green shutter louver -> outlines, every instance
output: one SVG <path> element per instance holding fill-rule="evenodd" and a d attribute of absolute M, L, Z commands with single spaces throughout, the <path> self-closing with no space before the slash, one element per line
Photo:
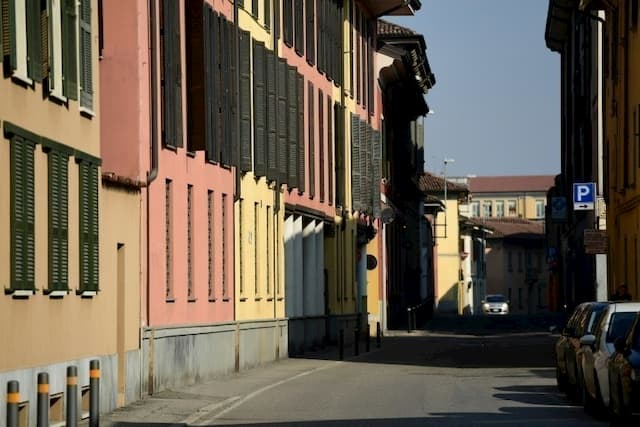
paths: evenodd
<path fill-rule="evenodd" d="M 82 292 L 87 291 L 98 291 L 99 272 L 98 237 L 99 232 L 98 215 L 98 170 L 97 166 L 82 160 L 79 165 L 80 177 L 80 246 L 80 289 Z"/>
<path fill-rule="evenodd" d="M 30 78 L 36 81 L 42 81 L 42 58 L 41 51 L 42 47 L 41 28 L 42 23 L 41 4 L 41 0 L 26 0 L 26 16 L 27 62 L 27 73 Z"/>
<path fill-rule="evenodd" d="M 266 149 L 267 163 L 267 176 L 270 180 L 274 180 L 278 178 L 278 166 L 277 147 L 278 143 L 277 120 L 276 121 L 278 104 L 277 103 L 276 77 L 277 73 L 276 68 L 279 64 L 272 50 L 266 50 L 266 97 L 267 143 Z"/>
<path fill-rule="evenodd" d="M 240 73 L 239 89 L 240 125 L 240 168 L 243 173 L 252 170 L 252 163 L 251 136 L 252 132 L 251 125 L 251 67 L 250 63 L 251 59 L 251 37 L 249 32 L 244 31 L 240 31 L 239 37 Z"/>
<path fill-rule="evenodd" d="M 327 162 L 328 184 L 328 192 L 327 196 L 329 205 L 333 204 L 334 198 L 333 189 L 335 172 L 333 162 L 333 157 L 335 141 L 335 135 L 333 125 L 333 106 L 330 96 L 327 99 L 327 130 L 328 134 L 327 143 Z"/>
<path fill-rule="evenodd" d="M 62 67 L 63 79 L 63 95 L 69 99 L 78 100 L 78 67 L 77 58 L 78 54 L 77 45 L 77 29 L 76 0 L 63 0 L 62 23 L 62 55 L 63 63 Z"/>
<path fill-rule="evenodd" d="M 299 56 L 303 56 L 305 48 L 304 37 L 305 36 L 304 31 L 305 9 L 304 0 L 294 0 L 295 7 L 293 12 L 295 21 L 294 26 L 294 36 L 295 50 Z"/>
<path fill-rule="evenodd" d="M 204 17 L 204 56 L 205 88 L 205 133 L 206 155 L 207 160 L 216 162 L 220 162 L 220 154 L 219 107 L 220 103 L 219 94 L 219 80 L 220 76 L 219 67 L 220 49 L 219 26 L 219 16 L 209 6 L 205 6 Z"/>
<path fill-rule="evenodd" d="M 49 290 L 68 290 L 68 154 L 51 150 L 48 154 L 49 219 Z"/>
<path fill-rule="evenodd" d="M 306 31 L 306 54 L 307 62 L 312 65 L 315 63 L 315 51 L 316 47 L 315 36 L 315 5 L 314 0 L 306 0 L 305 4 L 306 22 L 305 33 Z"/>
<path fill-rule="evenodd" d="M 308 130 L 309 134 L 308 138 L 309 142 L 308 152 L 309 164 L 308 169 L 309 183 L 308 194 L 312 199 L 315 195 L 315 175 L 316 171 L 315 166 L 315 128 L 314 87 L 311 81 L 309 81 L 308 88 Z"/>
<path fill-rule="evenodd" d="M 304 105 L 305 107 L 304 98 L 305 90 L 304 77 L 298 73 L 297 76 L 297 110 L 298 114 L 297 123 L 298 132 L 297 141 L 297 146 L 298 150 L 297 157 L 298 162 L 297 171 L 298 174 L 297 179 L 299 192 L 305 192 L 305 146 Z"/>
<path fill-rule="evenodd" d="M 266 111 L 267 105 L 266 101 L 265 78 L 265 47 L 263 43 L 254 41 L 253 52 L 253 58 L 254 62 L 253 66 L 254 100 L 253 104 L 254 120 L 254 149 L 255 171 L 255 176 L 265 176 L 267 167 L 266 150 L 267 131 L 266 130 Z"/>
<path fill-rule="evenodd" d="M 1 40 L 2 49 L 0 52 L 2 59 L 8 56 L 10 71 L 14 71 L 17 67 L 16 44 L 15 0 L 0 0 L 0 7 L 1 21 L 0 25 L 2 33 L 0 36 Z"/>
<path fill-rule="evenodd" d="M 278 98 L 278 121 L 277 125 L 278 133 L 277 156 L 278 166 L 277 168 L 281 183 L 287 183 L 288 179 L 287 170 L 287 157 L 288 129 L 287 124 L 288 120 L 287 86 L 287 65 L 285 59 L 278 58 L 277 94 Z"/>
<path fill-rule="evenodd" d="M 324 116 L 324 93 L 320 90 L 318 93 L 318 119 L 319 127 L 318 125 L 319 133 L 318 143 L 319 157 L 319 169 L 318 173 L 319 177 L 319 198 L 320 202 L 324 202 L 325 196 L 325 147 L 324 143 L 325 139 Z"/>
<path fill-rule="evenodd" d="M 287 125 L 287 144 L 288 148 L 287 155 L 287 164 L 288 184 L 289 188 L 298 187 L 298 176 L 297 171 L 298 159 L 297 161 L 298 153 L 297 145 L 298 143 L 298 123 L 297 104 L 298 100 L 297 89 L 297 69 L 288 65 L 287 70 L 287 102 L 288 106 L 287 110 L 288 114 Z"/>
<path fill-rule="evenodd" d="M 80 43 L 80 86 L 81 90 L 80 97 L 80 105 L 90 110 L 93 110 L 93 83 L 92 60 L 91 19 L 91 0 L 81 0 L 80 7 L 80 23 L 79 27 Z"/>
<path fill-rule="evenodd" d="M 351 173 L 352 209 L 359 211 L 361 210 L 360 196 L 361 194 L 361 184 L 359 163 L 360 157 L 360 127 L 358 118 L 355 114 L 351 114 L 351 141 L 352 145 L 351 154 Z"/>
<path fill-rule="evenodd" d="M 293 5 L 293 0 L 282 0 L 282 10 L 283 14 L 282 19 L 283 23 L 284 43 L 291 48 L 294 44 L 294 25 L 293 12 L 294 14 Z"/>
<path fill-rule="evenodd" d="M 372 204 L 373 202 L 372 211 L 374 217 L 379 218 L 381 213 L 380 189 L 381 179 L 382 163 L 381 140 L 381 133 L 378 131 L 374 131 L 373 134 L 373 171 L 372 175 L 373 179 L 372 186 L 373 184 L 373 189 Z"/>
<path fill-rule="evenodd" d="M 182 84 L 181 61 L 181 44 L 179 12 L 178 0 L 162 0 L 162 6 L 163 74 L 162 82 L 164 95 L 163 100 L 163 127 L 164 131 L 163 140 L 165 145 L 173 147 L 182 147 Z"/>
<path fill-rule="evenodd" d="M 32 141 L 27 141 L 20 137 L 14 135 L 11 139 L 10 155 L 11 173 L 11 219 L 11 289 L 18 290 L 35 290 L 35 243 L 34 224 L 35 220 L 34 203 L 34 150 L 35 146 Z"/>

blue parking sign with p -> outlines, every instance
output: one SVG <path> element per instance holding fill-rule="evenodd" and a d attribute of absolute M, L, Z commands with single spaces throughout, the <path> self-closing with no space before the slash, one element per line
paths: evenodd
<path fill-rule="evenodd" d="M 595 192 L 595 183 L 591 182 L 592 183 L 573 183 L 573 194 L 574 210 L 594 210 Z"/>

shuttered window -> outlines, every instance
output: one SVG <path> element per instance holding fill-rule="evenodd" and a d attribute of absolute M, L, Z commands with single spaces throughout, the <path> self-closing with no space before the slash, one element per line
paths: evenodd
<path fill-rule="evenodd" d="M 287 123 L 288 127 L 287 134 L 287 169 L 288 179 L 287 183 L 290 188 L 298 187 L 298 175 L 297 171 L 298 161 L 298 116 L 297 111 L 298 99 L 297 88 L 298 90 L 297 77 L 297 69 L 288 65 L 287 70 L 287 110 L 288 114 Z"/>
<path fill-rule="evenodd" d="M 315 51 L 316 47 L 315 30 L 315 0 L 305 0 L 306 26 L 305 30 L 306 40 L 306 54 L 307 62 L 312 65 L 315 63 Z"/>
<path fill-rule="evenodd" d="M 318 140 L 319 158 L 319 196 L 320 202 L 324 202 L 325 198 L 325 150 L 324 143 L 325 139 L 324 120 L 324 95 L 322 91 L 319 91 L 318 98 L 318 122 L 319 136 Z"/>
<path fill-rule="evenodd" d="M 278 58 L 277 94 L 278 98 L 277 126 L 278 132 L 277 157 L 278 161 L 278 172 L 281 183 L 288 183 L 287 166 L 287 162 L 288 152 L 287 148 L 288 144 L 288 114 L 287 91 L 287 65 L 284 59 Z"/>
<path fill-rule="evenodd" d="M 221 98 L 220 102 L 221 118 L 221 125 L 223 129 L 221 157 L 221 163 L 228 165 L 237 165 L 237 154 L 238 150 L 234 150 L 236 139 L 236 113 L 237 103 L 234 95 L 235 79 L 235 49 L 232 48 L 234 44 L 234 31 L 233 24 L 221 17 L 220 21 L 221 25 L 221 42 L 220 46 L 221 52 L 221 67 L 220 71 L 221 79 Z"/>
<path fill-rule="evenodd" d="M 163 120 L 162 133 L 164 146 L 175 147 L 182 147 L 182 93 L 181 46 L 179 4 L 177 0 L 161 0 L 161 23 L 160 27 L 162 42 L 161 51 L 162 71 L 161 76 Z"/>
<path fill-rule="evenodd" d="M 49 284 L 48 289 L 52 291 L 68 289 L 68 161 L 69 157 L 67 153 L 54 150 L 50 150 L 47 155 L 48 159 L 48 232 L 49 258 L 48 268 Z"/>
<path fill-rule="evenodd" d="M 221 157 L 220 153 L 221 149 L 220 114 L 220 52 L 219 17 L 209 6 L 205 6 L 204 17 L 204 80 L 205 78 L 204 103 L 205 115 L 204 128 L 206 156 L 207 160 L 215 162 L 220 162 Z"/>
<path fill-rule="evenodd" d="M 266 150 L 267 144 L 266 118 L 267 100 L 265 85 L 266 64 L 265 57 L 265 47 L 263 43 L 254 41 L 253 50 L 253 82 L 254 86 L 253 105 L 254 129 L 254 163 L 255 161 L 254 171 L 256 176 L 265 176 L 267 168 Z"/>
<path fill-rule="evenodd" d="M 257 20 L 259 13 L 259 0 L 252 0 L 252 14 Z"/>
<path fill-rule="evenodd" d="M 360 151 L 365 153 L 365 164 L 363 169 L 364 173 L 364 178 L 363 182 L 364 188 L 364 197 L 366 197 L 364 205 L 365 211 L 369 214 L 371 213 L 372 203 L 372 160 L 373 162 L 372 153 L 372 131 L 370 126 L 364 122 L 361 122 L 365 124 L 366 135 L 364 148 L 366 149 Z"/>
<path fill-rule="evenodd" d="M 27 0 L 26 4 L 27 8 L 27 14 L 26 18 L 27 22 L 27 63 L 28 75 L 32 80 L 41 81 L 46 76 L 48 69 L 47 63 L 48 59 L 48 37 L 49 33 L 48 24 L 48 12 L 46 2 L 39 0 Z"/>
<path fill-rule="evenodd" d="M 92 61 L 92 48 L 91 25 L 91 0 L 81 0 L 80 5 L 80 21 L 79 25 L 80 45 L 80 106 L 93 111 L 93 84 Z"/>
<path fill-rule="evenodd" d="M 335 204 L 338 206 L 345 206 L 345 198 L 344 194 L 346 182 L 345 181 L 344 155 L 345 145 L 345 130 L 344 109 L 337 101 L 334 105 L 335 140 L 334 156 L 335 166 Z"/>
<path fill-rule="evenodd" d="M 80 192 L 79 197 L 80 215 L 80 291 L 98 291 L 99 278 L 98 233 L 99 229 L 98 216 L 98 166 L 85 161 L 81 161 L 79 165 L 80 178 L 79 182 Z"/>
<path fill-rule="evenodd" d="M 249 32 L 244 31 L 240 31 L 239 35 L 240 75 L 239 87 L 240 105 L 240 167 L 241 171 L 246 172 L 252 170 L 251 123 L 251 62 L 251 37 Z"/>
<path fill-rule="evenodd" d="M 76 0 L 63 0 L 62 23 L 62 72 L 63 96 L 74 100 L 78 100 L 78 68 L 77 23 Z"/>
<path fill-rule="evenodd" d="M 380 198 L 380 187 L 382 175 L 382 148 L 381 133 L 378 131 L 374 131 L 373 134 L 372 150 L 373 154 L 373 170 L 372 175 L 373 185 L 372 189 L 373 193 L 372 200 L 373 205 L 372 210 L 374 217 L 379 218 L 381 213 Z"/>
<path fill-rule="evenodd" d="M 325 52 L 324 49 L 324 41 L 326 32 L 325 28 L 324 9 L 326 0 L 316 0 L 316 13 L 317 41 L 317 67 L 322 74 L 325 70 L 324 57 Z"/>
<path fill-rule="evenodd" d="M 360 180 L 360 196 L 359 194 L 360 210 L 362 211 L 366 211 L 367 191 L 366 169 L 368 148 L 367 139 L 367 124 L 363 121 L 359 119 L 359 162 L 358 169 Z"/>
<path fill-rule="evenodd" d="M 374 77 L 374 71 L 373 56 L 374 52 L 373 48 L 374 38 L 374 21 L 368 21 L 368 28 L 369 28 L 367 40 L 367 72 L 368 102 L 368 111 L 370 116 L 373 116 L 374 112 L 375 99 L 374 96 L 374 83 L 376 80 Z"/>
<path fill-rule="evenodd" d="M 308 138 L 309 142 L 308 151 L 308 170 L 309 184 L 308 193 L 310 198 L 315 197 L 315 176 L 316 172 L 315 165 L 315 124 L 314 87 L 310 80 L 309 82 L 308 87 L 308 96 L 307 100 L 308 104 L 308 110 L 307 114 L 308 122 Z"/>
<path fill-rule="evenodd" d="M 362 191 L 361 185 L 359 161 L 360 157 L 360 129 L 359 120 L 356 115 L 352 114 L 351 117 L 351 180 L 352 198 L 352 209 L 359 211 L 361 210 L 360 196 Z"/>
<path fill-rule="evenodd" d="M 305 47 L 304 36 L 304 27 L 305 13 L 304 0 L 294 0 L 294 18 L 295 22 L 294 27 L 294 31 L 295 49 L 299 56 L 303 56 Z"/>
<path fill-rule="evenodd" d="M 210 19 L 208 7 L 199 2 L 185 2 L 185 15 L 186 27 L 185 38 L 190 41 L 185 44 L 186 50 L 186 71 L 187 143 L 187 151 L 192 152 L 205 150 L 206 131 L 206 103 L 205 99 L 209 94 L 205 80 L 205 68 L 206 64 L 205 55 L 209 58 L 213 53 L 205 51 L 205 34 L 209 36 Z"/>
<path fill-rule="evenodd" d="M 277 115 L 278 101 L 276 88 L 277 72 L 278 62 L 272 50 L 266 50 L 266 82 L 267 100 L 266 104 L 267 136 L 267 144 L 266 148 L 267 162 L 267 176 L 270 180 L 274 180 L 278 178 L 278 162 L 277 149 L 278 143 L 277 120 Z"/>
<path fill-rule="evenodd" d="M 283 25 L 284 41 L 287 46 L 293 47 L 294 43 L 294 33 L 293 4 L 294 0 L 282 0 L 282 13 Z"/>
<path fill-rule="evenodd" d="M 11 227 L 11 281 L 10 286 L 12 290 L 35 290 L 35 241 L 34 222 L 35 218 L 34 205 L 34 143 L 14 134 L 11 138 L 10 156 L 11 198 L 10 217 Z"/>
<path fill-rule="evenodd" d="M 335 175 L 333 160 L 334 150 L 335 144 L 333 124 L 333 103 L 330 97 L 327 97 L 327 131 L 328 135 L 327 142 L 327 148 L 328 152 L 327 155 L 328 187 L 328 203 L 333 205 L 334 197 L 334 191 L 333 187 L 334 181 L 334 173 Z"/>
<path fill-rule="evenodd" d="M 297 76 L 297 107 L 298 119 L 297 117 L 298 129 L 297 143 L 298 151 L 297 156 L 298 162 L 297 171 L 298 175 L 297 179 L 299 192 L 305 192 L 305 135 L 304 116 L 305 118 L 304 110 L 305 102 L 304 104 L 305 92 L 304 77 L 298 73 Z"/>
<path fill-rule="evenodd" d="M 271 26 L 271 0 L 264 0 L 264 25 L 268 30 Z"/>

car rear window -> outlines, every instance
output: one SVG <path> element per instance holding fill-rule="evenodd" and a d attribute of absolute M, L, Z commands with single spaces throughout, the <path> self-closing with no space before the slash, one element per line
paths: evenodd
<path fill-rule="evenodd" d="M 611 319 L 608 334 L 607 332 L 606 342 L 610 343 L 614 342 L 616 338 L 620 337 L 624 338 L 628 331 L 635 318 L 637 313 L 629 312 L 624 312 L 622 313 L 614 313 Z"/>
<path fill-rule="evenodd" d="M 487 296 L 487 302 L 492 303 L 506 302 L 506 298 L 504 296 L 500 295 L 494 295 L 490 296 Z"/>

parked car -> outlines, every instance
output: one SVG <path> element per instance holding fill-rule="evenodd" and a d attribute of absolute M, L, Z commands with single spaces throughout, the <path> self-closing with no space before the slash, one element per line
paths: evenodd
<path fill-rule="evenodd" d="M 510 301 L 502 294 L 491 294 L 486 296 L 486 299 L 482 301 L 482 309 L 484 314 L 489 315 L 505 315 L 509 313 L 509 305 Z"/>
<path fill-rule="evenodd" d="M 624 425 L 628 422 L 632 412 L 640 412 L 640 314 L 638 314 L 634 320 L 633 324 L 625 338 L 618 339 L 615 343 L 615 351 L 610 360 L 609 367 L 610 409 L 613 424 L 619 424 Z"/>
<path fill-rule="evenodd" d="M 603 413 L 605 408 L 609 408 L 609 376 L 608 372 L 610 356 L 615 352 L 614 344 L 617 338 L 625 338 L 640 309 L 640 303 L 630 302 L 618 302 L 609 304 L 601 313 L 599 319 L 592 333 L 584 335 L 580 339 L 582 357 L 578 373 L 579 383 L 579 391 L 585 410 L 596 413 Z"/>
<path fill-rule="evenodd" d="M 581 357 L 580 346 L 580 338 L 585 335 L 591 334 L 595 326 L 598 315 L 608 306 L 609 302 L 585 302 L 577 306 L 569 317 L 568 321 L 555 345 L 556 378 L 558 387 L 561 391 L 565 391 L 571 397 L 575 397 L 577 389 L 579 357 Z"/>

